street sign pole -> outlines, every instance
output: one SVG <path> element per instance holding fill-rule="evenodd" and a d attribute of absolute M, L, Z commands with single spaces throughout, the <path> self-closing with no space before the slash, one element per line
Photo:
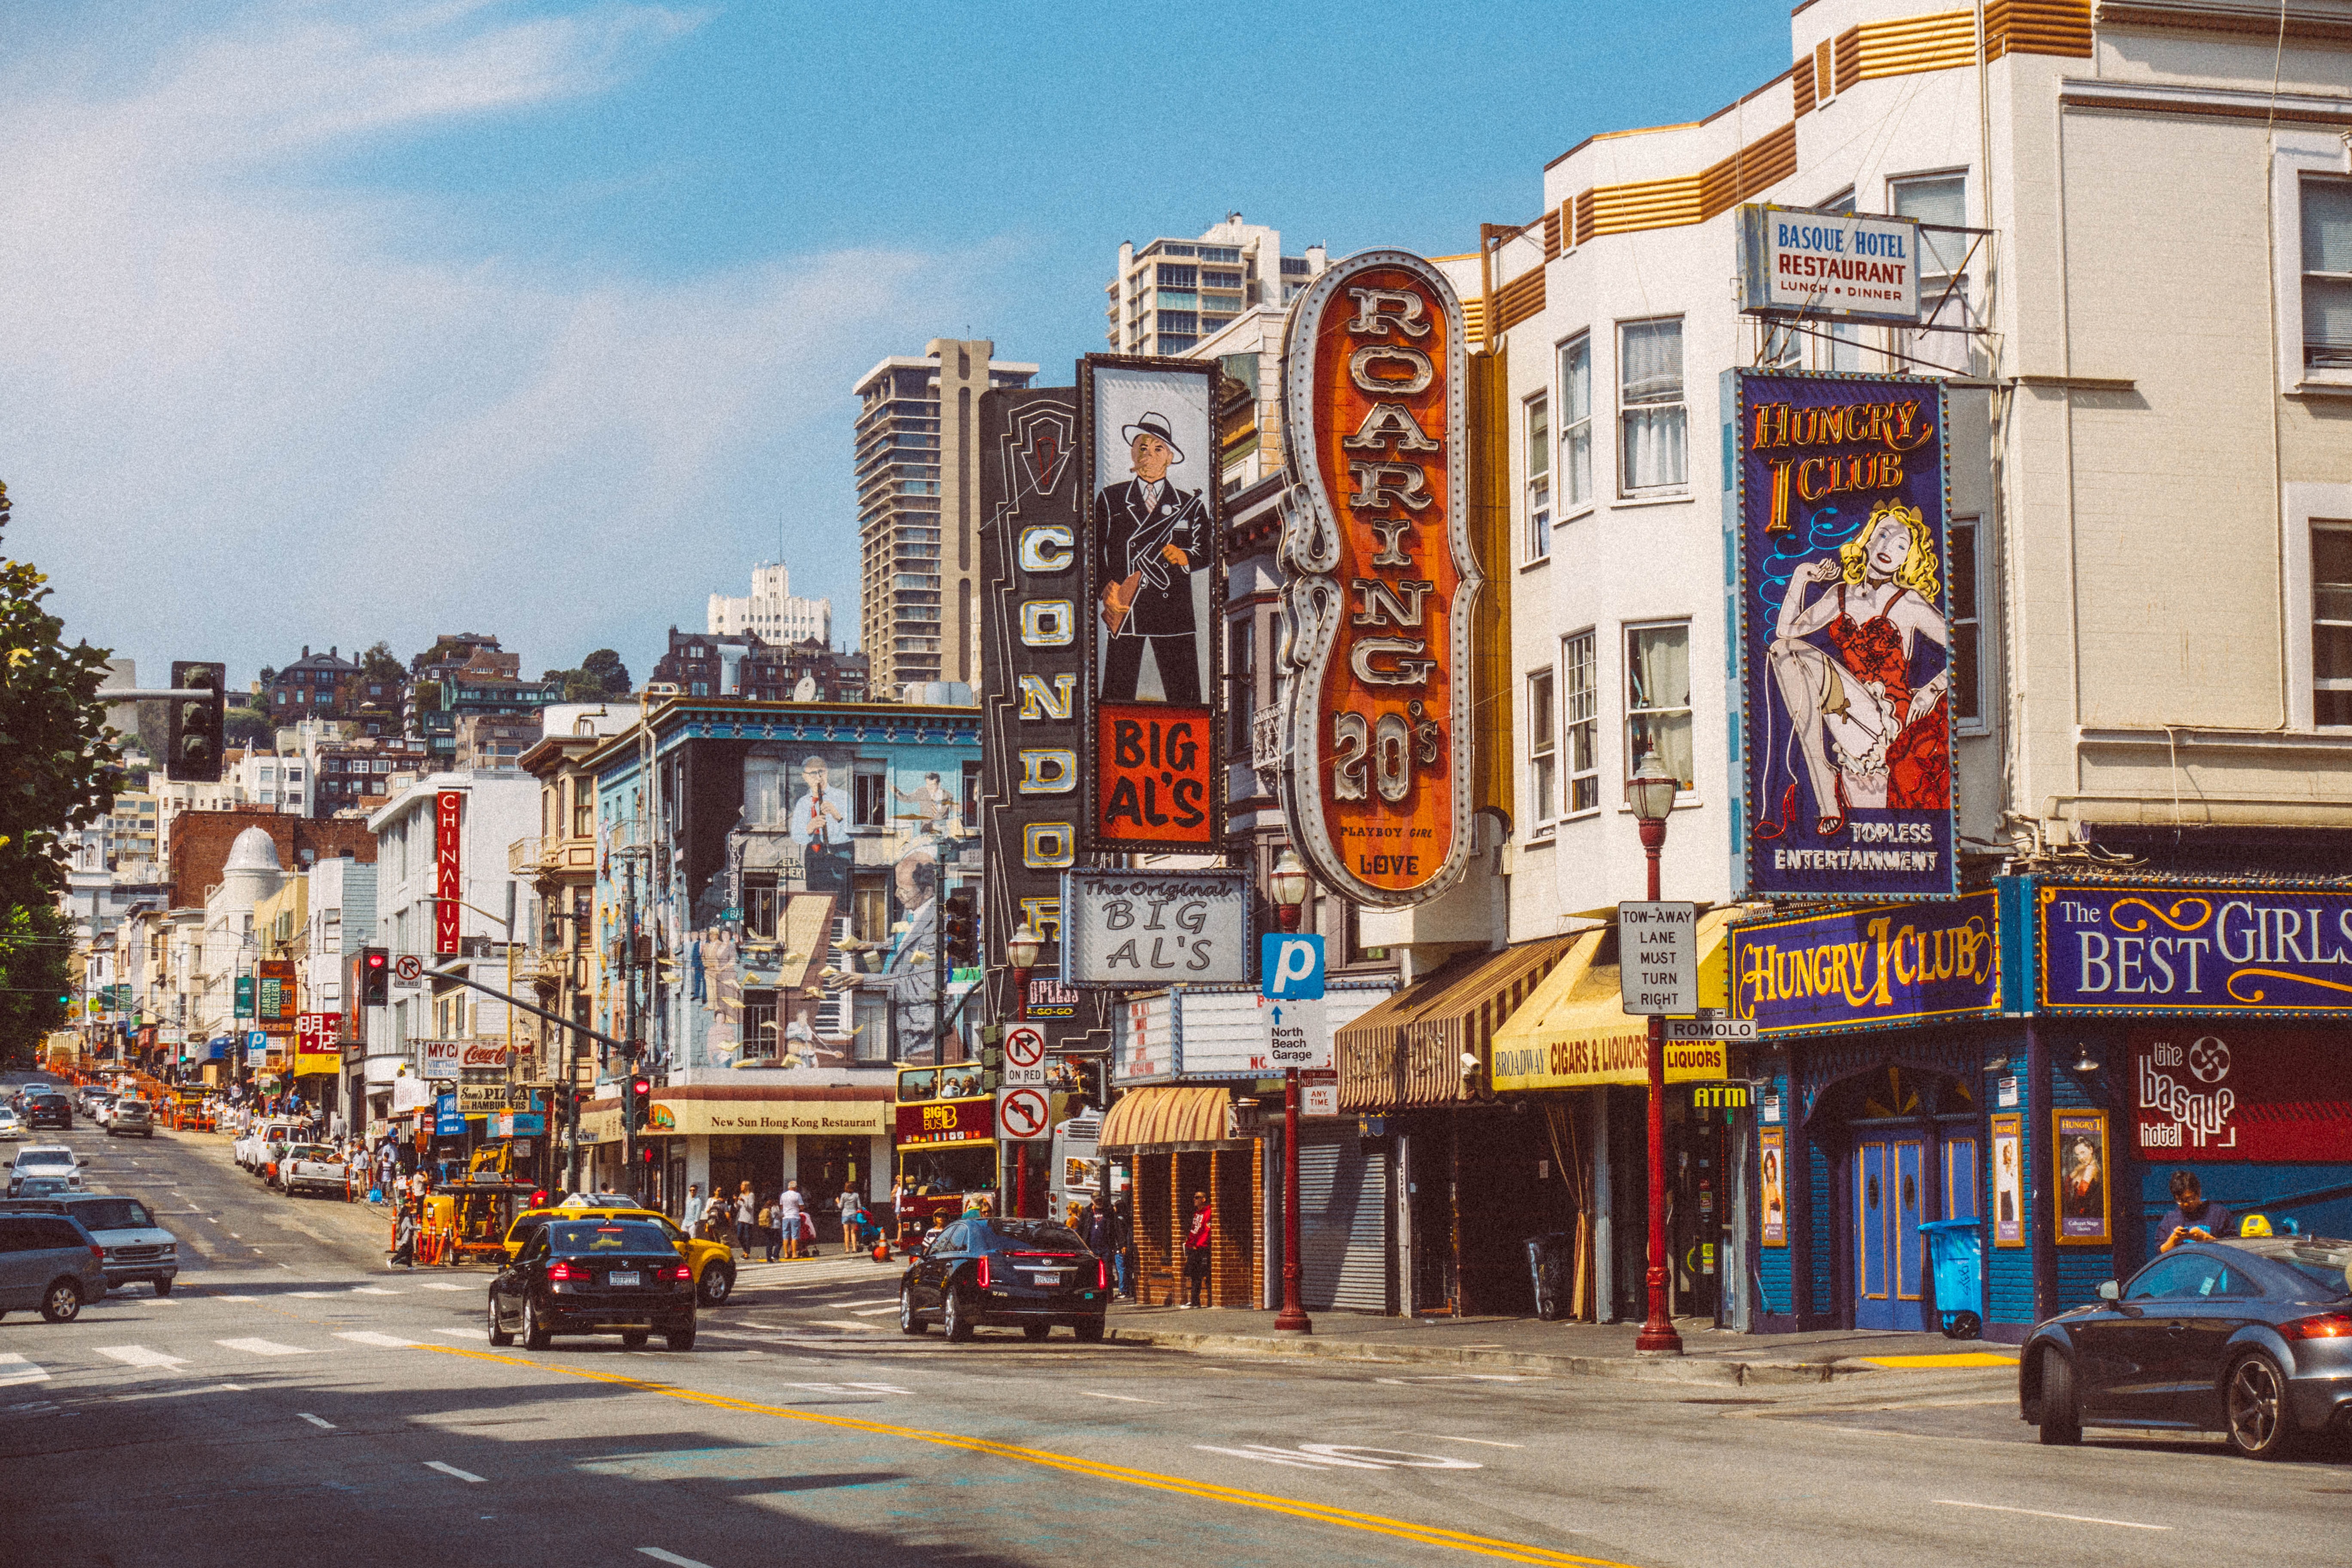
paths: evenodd
<path fill-rule="evenodd" d="M 1284 1304 L 1273 1326 L 1279 1332 L 1312 1333 L 1312 1321 L 1302 1302 L 1300 1171 L 1300 1068 L 1293 1064 L 1285 1068 L 1285 1146 L 1283 1274 Z M 1320 936 L 1295 934 L 1300 907 L 1293 902 L 1276 905 L 1285 931 L 1263 938 L 1261 952 L 1261 994 L 1275 1003 L 1278 1020 L 1281 1002 L 1319 999 L 1324 994 L 1324 955 Z M 1314 1009 L 1319 1024 L 1320 1005 Z"/>

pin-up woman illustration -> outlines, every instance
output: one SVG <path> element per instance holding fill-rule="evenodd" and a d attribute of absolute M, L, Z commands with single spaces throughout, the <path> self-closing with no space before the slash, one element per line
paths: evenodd
<path fill-rule="evenodd" d="M 1818 836 L 1828 839 L 1843 832 L 1853 808 L 1940 809 L 1948 806 L 1950 791 L 1948 731 L 1948 628 L 1942 612 L 1936 542 L 1919 510 L 1888 499 L 1878 503 L 1863 531 L 1831 557 L 1796 568 L 1782 601 L 1768 661 L 1792 721 L 1818 816 Z M 1935 644 L 1946 661 L 1930 679 L 1914 685 L 1920 639 Z M 1795 814 L 1794 784 L 1790 784 L 1780 813 L 1784 823 Z M 1813 599 L 1810 587 L 1833 585 L 1835 591 Z"/>

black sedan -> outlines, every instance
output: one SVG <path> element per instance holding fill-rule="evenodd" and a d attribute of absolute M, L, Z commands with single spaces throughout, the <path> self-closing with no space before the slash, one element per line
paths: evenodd
<path fill-rule="evenodd" d="M 1068 1325 L 1082 1342 L 1101 1340 L 1110 1292 L 1108 1265 L 1090 1252 L 1076 1233 L 1049 1221 L 967 1215 L 935 1231 L 903 1275 L 899 1300 L 899 1327 L 909 1335 L 920 1335 L 935 1317 L 943 1323 L 950 1341 L 966 1341 L 980 1325 L 1018 1325 L 1029 1340 L 1044 1340 L 1056 1323 Z"/>
<path fill-rule="evenodd" d="M 2236 1453 L 2263 1459 L 2288 1457 L 2316 1433 L 2352 1436 L 2352 1242 L 2286 1236 L 2186 1244 L 2147 1264 L 2126 1284 L 2102 1284 L 2099 1303 L 2072 1310 L 2038 1326 L 2025 1343 L 2020 1367 L 2021 1417 L 2038 1426 L 2044 1444 L 2075 1444 L 2085 1426 L 2222 1432 Z"/>
<path fill-rule="evenodd" d="M 545 1350 L 555 1334 L 618 1333 L 625 1348 L 642 1348 L 652 1332 L 662 1332 L 671 1351 L 690 1351 L 697 1334 L 693 1273 L 662 1228 L 646 1220 L 587 1219 L 548 1224 L 488 1285 L 488 1328 L 491 1344 L 508 1347 L 520 1332 L 528 1349 Z"/>
<path fill-rule="evenodd" d="M 48 1091 L 27 1094 L 20 1114 L 26 1128 L 47 1126 L 69 1131 L 75 1124 L 72 1105 L 62 1093 Z"/>

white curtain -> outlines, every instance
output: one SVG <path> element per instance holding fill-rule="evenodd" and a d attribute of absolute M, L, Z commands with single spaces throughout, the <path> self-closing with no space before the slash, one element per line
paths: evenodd
<path fill-rule="evenodd" d="M 1654 752 L 1686 789 L 1694 785 L 1692 751 L 1687 627 L 1678 626 L 1631 629 L 1628 634 L 1627 668 L 1628 748 L 1626 764 L 1629 776 L 1644 752 Z"/>
<path fill-rule="evenodd" d="M 1628 324 L 1622 329 L 1621 384 L 1622 475 L 1624 487 L 1630 490 L 1681 486 L 1686 482 L 1685 412 L 1683 406 L 1682 322 L 1675 320 Z"/>

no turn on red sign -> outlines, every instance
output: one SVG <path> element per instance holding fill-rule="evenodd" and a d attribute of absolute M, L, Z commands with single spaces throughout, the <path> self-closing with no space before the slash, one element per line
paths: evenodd
<path fill-rule="evenodd" d="M 1003 1082 L 1009 1087 L 1042 1087 L 1046 1082 L 1045 1061 L 1047 1042 L 1045 1029 L 1034 1024 L 1015 1024 L 1007 1026 L 1003 1038 Z"/>
<path fill-rule="evenodd" d="M 1047 1091 L 1041 1087 L 1019 1086 L 1001 1090 L 997 1104 L 997 1128 L 999 1136 L 1008 1141 L 1042 1141 L 1050 1137 L 1052 1129 L 1051 1105 Z"/>

